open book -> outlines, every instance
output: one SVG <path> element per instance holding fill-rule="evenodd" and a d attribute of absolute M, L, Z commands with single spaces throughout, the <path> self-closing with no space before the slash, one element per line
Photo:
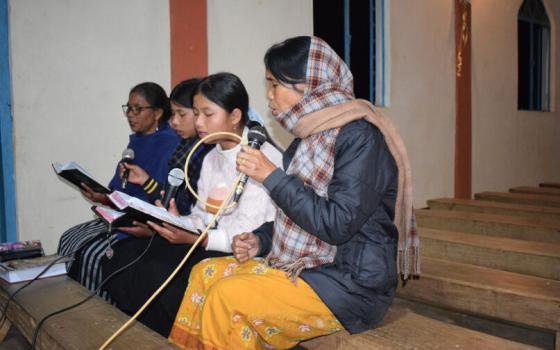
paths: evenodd
<path fill-rule="evenodd" d="M 10 283 L 14 283 L 18 282 L 31 280 L 38 276 L 49 264 L 60 257 L 57 254 L 27 259 L 11 260 L 11 261 L 0 263 L 0 277 Z M 69 258 L 65 258 L 58 261 L 45 272 L 40 278 L 44 278 L 54 276 L 66 274 L 66 262 Z"/>
<path fill-rule="evenodd" d="M 178 216 L 170 213 L 164 208 L 161 208 L 134 197 L 128 195 L 119 191 L 115 191 L 107 196 L 118 210 L 114 210 L 101 207 L 93 210 L 105 221 L 116 227 L 120 225 L 125 226 L 134 220 L 145 223 L 149 221 L 159 224 L 164 222 L 196 234 L 200 232 L 197 228 L 187 217 Z"/>
<path fill-rule="evenodd" d="M 84 183 L 96 192 L 101 193 L 107 194 L 111 192 L 110 189 L 101 184 L 93 178 L 93 176 L 77 163 L 72 161 L 64 164 L 58 163 L 52 164 L 54 170 L 56 174 L 81 189 L 80 183 Z"/>
<path fill-rule="evenodd" d="M 116 210 L 109 208 L 101 206 L 92 206 L 91 210 L 108 225 L 110 225 L 113 227 L 122 227 L 131 226 L 134 219 L 133 216 L 121 211 Z"/>

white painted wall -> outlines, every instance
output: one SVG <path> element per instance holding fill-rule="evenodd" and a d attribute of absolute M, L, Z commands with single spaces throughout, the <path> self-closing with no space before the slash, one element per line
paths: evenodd
<path fill-rule="evenodd" d="M 50 162 L 76 160 L 98 177 L 103 183 L 107 183 L 113 175 L 115 165 L 128 141 L 129 129 L 120 107 L 127 99 L 130 88 L 141 81 L 156 81 L 168 91 L 170 82 L 169 11 L 168 2 L 155 0 L 87 1 L 52 0 L 48 1 L 12 0 L 10 4 L 10 27 L 13 103 L 18 239 L 41 239 L 47 251 L 54 252 L 61 233 L 71 226 L 92 218 L 90 206 L 79 193 L 56 178 Z"/>
<path fill-rule="evenodd" d="M 553 113 L 517 111 L 517 12 L 523 0 L 472 0 L 472 131 L 473 135 L 472 184 L 473 193 L 488 190 L 507 191 L 509 187 L 521 185 L 535 186 L 542 181 L 560 181 L 560 94 L 557 77 L 560 54 L 559 36 L 560 2 L 553 0 L 543 0 L 552 24 L 552 91 Z M 416 206 L 423 207 L 427 199 L 453 195 L 455 122 L 454 31 L 453 0 L 425 0 L 421 1 L 393 0 L 388 2 L 390 7 L 391 53 L 391 105 L 383 110 L 395 122 L 405 141 L 412 163 Z"/>
<path fill-rule="evenodd" d="M 56 178 L 50 167 L 52 161 L 77 160 L 104 182 L 108 181 L 127 141 L 128 129 L 120 110 L 131 86 L 141 81 L 152 80 L 167 88 L 169 84 L 169 19 L 167 2 L 155 0 L 89 1 L 52 0 L 47 3 L 28 0 L 11 0 L 10 17 L 18 226 L 20 239 L 41 239 L 50 251 L 54 250 L 59 236 L 67 228 L 90 218 L 89 206 L 78 193 Z M 472 36 L 473 66 L 473 191 L 502 190 L 521 184 L 536 185 L 540 180 L 560 181 L 560 112 L 560 93 L 556 87 L 558 70 L 560 1 L 544 0 L 553 26 L 553 112 L 543 113 L 517 111 L 517 75 L 516 16 L 521 0 L 472 0 L 473 16 Z M 390 7 L 391 55 L 391 105 L 382 109 L 394 122 L 404 139 L 412 162 L 417 207 L 425 206 L 426 199 L 453 195 L 455 101 L 453 2 L 448 0 L 392 0 L 387 3 Z M 290 138 L 268 113 L 262 57 L 269 46 L 288 37 L 312 34 L 312 0 L 208 0 L 209 72 L 230 71 L 240 76 L 248 89 L 252 104 L 267 120 L 275 138 L 286 146 Z"/>
<path fill-rule="evenodd" d="M 453 42 L 452 3 L 447 0 L 425 0 L 418 2 L 396 0 L 390 1 L 391 61 L 391 106 L 382 109 L 394 122 L 404 137 L 412 162 L 417 206 L 423 206 L 428 198 L 453 195 L 454 86 L 453 63 L 454 57 Z M 273 44 L 291 36 L 312 34 L 313 14 L 312 1 L 245 0 L 232 2 L 208 0 L 209 72 L 230 71 L 240 76 L 249 91 L 251 102 L 269 122 L 273 136 L 285 146 L 292 139 L 273 119 L 268 112 L 265 92 L 264 71 L 262 59 L 267 48 Z"/>
<path fill-rule="evenodd" d="M 452 196 L 454 183 L 454 132 L 455 128 L 454 109 L 455 98 L 454 93 L 454 32 L 453 1 L 445 0 L 424 0 L 420 1 L 395 0 L 386 2 L 390 8 L 391 84 L 390 98 L 392 104 L 382 110 L 394 123 L 404 139 L 412 166 L 415 203 L 416 207 L 424 207 L 428 198 Z"/>
<path fill-rule="evenodd" d="M 496 190 L 504 191 L 513 186 L 524 185 L 535 185 L 544 181 L 560 181 L 560 113 L 558 109 L 560 98 L 557 76 L 560 56 L 559 39 L 560 2 L 556 0 L 544 0 L 552 26 L 552 90 L 553 112 L 530 112 L 517 110 L 517 12 L 523 0 L 472 0 L 473 78 L 472 90 L 473 104 L 473 191 Z"/>
<path fill-rule="evenodd" d="M 239 0 L 234 1 L 214 0 L 208 0 L 208 52 L 209 60 L 208 69 L 210 74 L 222 71 L 229 71 L 239 76 L 248 90 L 250 98 L 250 104 L 263 116 L 274 139 L 284 145 L 288 145 L 292 138 L 272 117 L 268 111 L 265 87 L 265 70 L 263 60 L 264 55 L 267 49 L 274 44 L 290 37 L 301 35 L 313 35 L 313 13 L 312 0 Z"/>

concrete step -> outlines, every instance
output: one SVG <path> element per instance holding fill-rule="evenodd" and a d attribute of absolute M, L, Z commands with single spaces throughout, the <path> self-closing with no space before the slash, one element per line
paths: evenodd
<path fill-rule="evenodd" d="M 300 344 L 296 349 L 321 350 L 344 350 L 365 349 L 388 350 L 401 350 L 462 349 L 493 349 L 497 350 L 508 349 L 539 349 L 535 347 L 519 343 L 447 323 L 423 316 L 400 306 L 393 305 L 388 312 L 382 323 L 378 328 L 355 335 L 351 335 L 345 331 L 335 333 L 331 335 L 313 339 Z"/>
<path fill-rule="evenodd" d="M 553 219 L 560 220 L 560 208 L 515 204 L 502 202 L 495 202 L 480 200 L 461 199 L 449 198 L 429 199 L 427 203 L 430 209 L 441 210 L 451 210 L 475 212 L 481 213 L 503 215 L 515 216 L 532 217 L 546 219 Z"/>
<path fill-rule="evenodd" d="M 544 206 L 553 207 L 560 207 L 560 199 L 552 196 L 545 196 L 533 194 L 514 193 L 496 192 L 483 192 L 474 194 L 475 199 L 480 200 L 513 203 L 528 205 Z"/>
<path fill-rule="evenodd" d="M 521 193 L 534 194 L 543 195 L 556 196 L 560 196 L 560 188 L 548 187 L 536 187 L 522 186 L 518 186 L 520 187 L 516 187 L 510 188 L 509 192 L 512 193 Z"/>
<path fill-rule="evenodd" d="M 539 187 L 549 187 L 560 188 L 560 183 L 558 182 L 544 182 L 539 184 Z"/>
<path fill-rule="evenodd" d="M 547 220 L 523 217 L 467 212 L 444 210 L 421 209 L 416 211 L 416 217 L 421 233 L 423 228 L 430 228 L 479 234 L 491 236 L 524 240 L 545 242 L 560 243 L 560 221 L 556 220 Z"/>
<path fill-rule="evenodd" d="M 400 297 L 467 313 L 549 330 L 555 332 L 560 331 L 560 281 L 548 279 L 449 261 L 423 257 L 422 264 L 422 275 L 420 279 L 412 281 L 405 287 L 399 287 L 398 293 Z"/>
<path fill-rule="evenodd" d="M 531 275 L 551 279 L 560 280 L 560 244 L 545 242 L 538 242 L 486 236 L 475 234 L 423 228 L 421 232 L 422 246 L 422 256 L 487 267 L 507 271 Z"/>

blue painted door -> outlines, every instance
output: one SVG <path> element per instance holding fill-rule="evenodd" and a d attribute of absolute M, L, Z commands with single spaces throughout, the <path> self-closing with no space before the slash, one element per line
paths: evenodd
<path fill-rule="evenodd" d="M 0 186 L 0 241 L 16 241 L 15 185 L 14 174 L 14 162 L 12 128 L 11 88 L 9 50 L 8 2 L 8 0 L 0 0 L 0 151 L 0 162 L 2 166 Z"/>

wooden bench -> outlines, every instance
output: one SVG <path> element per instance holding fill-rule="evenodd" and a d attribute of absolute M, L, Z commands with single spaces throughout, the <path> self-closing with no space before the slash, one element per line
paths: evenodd
<path fill-rule="evenodd" d="M 98 297 L 94 298 L 74 309 L 51 318 L 44 323 L 38 336 L 37 349 L 97 349 L 122 325 L 128 320 L 128 316 Z M 19 292 L 10 304 L 7 313 L 8 318 L 30 343 L 37 324 L 44 316 L 55 311 L 74 304 L 82 300 L 89 295 L 89 291 L 76 282 L 65 276 L 58 276 L 37 281 Z M 111 350 L 124 349 L 178 349 L 166 339 L 137 321 L 136 323 L 110 345 Z M 21 284 L 10 284 L 0 281 L 0 300 L 3 306 L 9 294 L 19 288 Z"/>
<path fill-rule="evenodd" d="M 461 327 L 420 315 L 400 306 L 392 306 L 381 324 L 378 328 L 355 335 L 351 335 L 344 331 L 327 336 L 314 339 L 300 344 L 298 349 L 319 350 L 350 350 L 359 349 L 394 350 L 429 349 L 489 349 L 496 350 L 507 349 L 516 350 L 537 348 Z"/>
<path fill-rule="evenodd" d="M 380 328 L 355 335 L 342 332 L 310 340 L 299 345 L 299 349 L 343 350 L 358 349 L 436 349 L 459 348 L 503 349 L 536 349 L 536 348 L 419 315 L 403 307 L 392 306 Z M 97 297 L 77 308 L 49 319 L 42 327 L 38 338 L 37 349 L 96 349 L 129 318 L 126 315 Z M 65 276 L 60 276 L 37 281 L 17 295 L 8 309 L 8 317 L 29 342 L 31 340 L 36 324 L 43 316 L 81 300 L 88 295 L 88 291 L 79 284 Z M 139 323 L 136 323 L 112 343 L 109 348 L 113 350 L 124 349 L 177 349 L 164 338 Z M 9 293 L 18 288 L 21 284 L 8 284 L 0 281 L 0 300 L 4 303 Z"/>

